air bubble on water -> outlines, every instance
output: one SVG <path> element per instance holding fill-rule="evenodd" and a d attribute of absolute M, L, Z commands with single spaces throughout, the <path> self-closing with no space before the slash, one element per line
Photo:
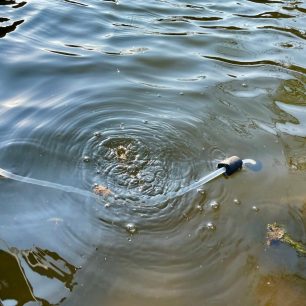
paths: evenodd
<path fill-rule="evenodd" d="M 239 205 L 241 204 L 240 200 L 236 198 L 234 198 L 233 201 L 234 204 Z"/>
<path fill-rule="evenodd" d="M 196 209 L 200 211 L 201 213 L 203 210 L 203 206 L 199 204 L 196 206 Z"/>
<path fill-rule="evenodd" d="M 130 223 L 126 224 L 126 229 L 128 233 L 132 235 L 133 234 L 135 234 L 137 230 L 136 225 L 133 223 Z"/>
<path fill-rule="evenodd" d="M 206 224 L 206 228 L 211 231 L 212 231 L 216 230 L 216 226 L 211 222 L 209 222 Z"/>
<path fill-rule="evenodd" d="M 91 161 L 90 157 L 88 156 L 84 156 L 83 158 L 83 162 L 86 162 L 87 163 Z"/>
<path fill-rule="evenodd" d="M 252 210 L 256 212 L 259 212 L 259 208 L 256 206 L 252 206 Z"/>
<path fill-rule="evenodd" d="M 202 195 L 206 195 L 206 193 L 205 189 L 201 188 L 198 188 L 197 191 L 199 193 Z"/>
<path fill-rule="evenodd" d="M 217 201 L 213 200 L 215 201 L 210 202 L 210 207 L 215 210 L 219 209 L 220 205 Z"/>
<path fill-rule="evenodd" d="M 154 190 L 155 194 L 163 194 L 163 189 L 160 187 L 156 187 Z"/>
<path fill-rule="evenodd" d="M 97 131 L 95 132 L 94 133 L 95 138 L 96 137 L 100 137 L 101 135 L 101 133 Z"/>

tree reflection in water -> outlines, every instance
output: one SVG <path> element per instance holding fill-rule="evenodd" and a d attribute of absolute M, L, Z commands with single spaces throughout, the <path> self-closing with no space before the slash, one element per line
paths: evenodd
<path fill-rule="evenodd" d="M 37 302 L 41 305 L 47 305 L 56 304 L 62 302 L 68 295 L 72 291 L 75 284 L 74 280 L 74 276 L 78 268 L 68 262 L 55 252 L 37 247 L 27 250 L 19 250 L 15 248 L 9 248 L 6 250 L 0 249 L 0 296 L 4 305 L 6 301 L 12 301 L 16 305 L 24 305 L 30 302 Z M 57 286 L 59 282 L 64 290 L 60 290 L 61 294 L 57 301 L 48 301 L 40 296 L 45 289 L 49 291 L 53 281 Z"/>
<path fill-rule="evenodd" d="M 5 37 L 7 34 L 16 30 L 17 26 L 23 23 L 25 21 L 23 20 L 11 21 L 11 19 L 0 15 L 0 38 Z M 8 6 L 15 9 L 18 8 L 22 7 L 28 2 L 23 1 L 19 2 L 12 0 L 6 1 L 8 0 L 0 0 L 0 6 Z M 3 11 L 2 9 L 2 13 L 3 15 Z"/>

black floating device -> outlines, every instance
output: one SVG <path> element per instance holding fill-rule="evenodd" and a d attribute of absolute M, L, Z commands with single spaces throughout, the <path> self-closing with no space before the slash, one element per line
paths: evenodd
<path fill-rule="evenodd" d="M 225 175 L 229 176 L 242 168 L 243 162 L 240 158 L 236 156 L 232 156 L 232 157 L 227 158 L 222 161 L 218 163 L 217 168 L 223 168 L 224 166 L 225 170 L 226 168 Z"/>

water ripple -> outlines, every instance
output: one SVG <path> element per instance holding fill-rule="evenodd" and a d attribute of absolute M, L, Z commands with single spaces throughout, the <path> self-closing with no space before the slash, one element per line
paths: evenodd
<path fill-rule="evenodd" d="M 282 67 L 283 68 L 288 69 L 299 72 L 304 73 L 306 72 L 306 68 L 295 65 L 288 63 L 280 63 L 269 60 L 262 60 L 250 62 L 243 62 L 230 59 L 223 58 L 219 57 L 209 56 L 203 56 L 206 58 L 223 62 L 228 63 L 233 65 L 246 66 L 266 66 L 266 65 Z"/>
<path fill-rule="evenodd" d="M 16 21 L 9 25 L 5 26 L 0 26 L 0 38 L 3 37 L 4 37 L 9 33 L 15 31 L 18 26 L 24 22 L 24 20 L 18 20 L 20 21 Z M 6 18 L 2 18 L 1 17 L 0 22 L 7 22 L 10 20 Z"/>
<path fill-rule="evenodd" d="M 247 15 L 237 14 L 235 15 L 239 17 L 250 18 L 278 18 L 276 19 L 283 18 L 294 18 L 297 16 L 291 15 L 290 15 L 278 12 L 265 12 L 260 14 L 254 15 Z"/>
<path fill-rule="evenodd" d="M 90 305 L 173 305 L 227 304 L 256 305 L 258 298 L 254 285 L 269 269 L 267 256 L 281 264 L 272 271 L 297 275 L 305 263 L 293 253 L 285 253 L 284 248 L 265 250 L 265 231 L 267 222 L 287 222 L 298 239 L 305 239 L 303 219 L 297 207 L 302 202 L 305 178 L 305 28 L 305 7 L 303 1 L 267 0 L 200 2 L 163 0 L 133 1 L 106 0 L 102 1 L 71 0 L 47 1 L 0 1 L 0 72 L 0 167 L 23 177 L 51 182 L 58 190 L 6 179 L 0 179 L 1 193 L 0 238 L 11 247 L 1 247 L 2 265 L 7 279 L 13 274 L 21 284 L 18 290 L 5 289 L 6 303 L 13 299 L 21 304 L 36 300 L 45 304 Z M 260 160 L 264 166 L 260 173 L 245 169 L 229 178 L 222 177 L 197 189 L 192 188 L 199 179 L 216 168 L 218 161 L 232 155 Z M 82 190 L 81 195 L 65 191 Z M 7 261 L 12 270 L 3 265 Z"/>
<path fill-rule="evenodd" d="M 286 27 L 268 26 L 260 26 L 259 28 L 265 29 L 269 29 L 274 30 L 277 32 L 283 32 L 293 34 L 291 35 L 296 36 L 303 39 L 306 39 L 306 31 L 301 29 L 297 29 L 292 27 Z"/>

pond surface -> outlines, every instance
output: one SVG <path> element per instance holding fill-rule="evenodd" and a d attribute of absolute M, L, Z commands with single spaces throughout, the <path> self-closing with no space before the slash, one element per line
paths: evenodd
<path fill-rule="evenodd" d="M 83 195 L 2 178 L 0 184 L 0 305 L 93 305 L 115 306 L 172 305 L 306 305 L 306 259 L 289 246 L 281 243 L 267 246 L 266 225 L 277 221 L 297 241 L 306 244 L 306 69 L 305 64 L 306 2 L 284 0 L 200 1 L 150 0 L 146 1 L 80 0 L 0 0 L 0 167 L 15 174 L 77 188 L 88 191 Z M 169 197 L 214 170 L 219 160 L 232 155 L 259 160 L 263 166 L 259 173 L 245 169 L 227 179 L 222 177 L 180 196 Z M 103 195 L 90 196 L 95 185 Z"/>

